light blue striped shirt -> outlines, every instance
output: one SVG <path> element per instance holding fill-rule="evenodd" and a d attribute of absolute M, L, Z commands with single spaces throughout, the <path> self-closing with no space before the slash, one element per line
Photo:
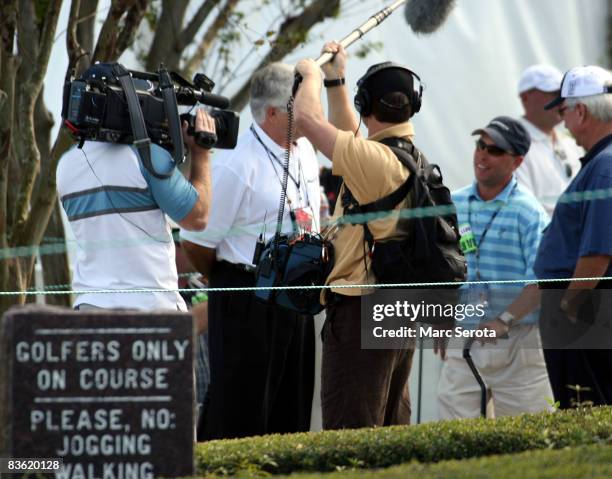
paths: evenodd
<path fill-rule="evenodd" d="M 469 281 L 488 280 L 515 280 L 534 279 L 533 266 L 543 230 L 549 221 L 546 212 L 536 198 L 526 189 L 517 183 L 514 176 L 506 186 L 493 200 L 485 201 L 479 196 L 476 182 L 453 193 L 453 200 L 457 209 L 459 225 L 470 224 L 479 253 L 466 253 Z M 486 319 L 492 319 L 509 305 L 525 284 L 518 282 L 515 286 L 503 285 L 470 286 L 466 292 L 470 302 L 474 302 L 484 295 L 489 303 L 489 308 Z M 537 322 L 537 314 L 533 313 L 523 319 L 522 324 Z"/>

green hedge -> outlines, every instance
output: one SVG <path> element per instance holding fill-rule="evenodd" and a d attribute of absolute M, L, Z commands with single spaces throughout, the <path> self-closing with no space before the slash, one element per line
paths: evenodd
<path fill-rule="evenodd" d="M 508 479 L 558 479 L 596 478 L 609 479 L 612 475 L 612 446 L 598 445 L 592 445 L 558 450 L 542 450 L 472 459 L 443 461 L 435 464 L 422 464 L 416 463 L 369 471 L 355 470 L 334 473 L 302 474 L 290 476 L 294 479 L 380 479 L 402 479 L 414 477 L 421 479 L 472 479 L 485 478 Z M 287 476 L 275 476 L 279 478 Z"/>
<path fill-rule="evenodd" d="M 198 474 L 236 474 L 242 472 L 249 474 L 286 474 L 299 471 L 333 471 L 339 468 L 381 468 L 413 461 L 430 462 L 518 452 L 532 449 L 557 448 L 602 442 L 612 442 L 612 408 L 590 408 L 577 410 L 502 418 L 495 420 L 475 419 L 433 422 L 420 425 L 280 435 L 273 435 L 235 440 L 213 441 L 197 444 L 195 457 Z"/>

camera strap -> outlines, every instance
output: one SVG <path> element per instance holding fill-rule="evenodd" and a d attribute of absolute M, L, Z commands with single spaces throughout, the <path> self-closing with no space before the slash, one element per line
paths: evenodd
<path fill-rule="evenodd" d="M 170 137 L 173 145 L 173 157 L 175 164 L 180 164 L 184 161 L 185 157 L 181 127 L 176 96 L 171 78 L 166 68 L 162 65 L 158 71 L 159 77 L 159 85 L 164 103 L 164 107 L 168 121 Z"/>
<path fill-rule="evenodd" d="M 150 147 L 151 142 L 146 129 L 146 126 L 141 108 L 130 73 L 123 65 L 117 63 L 113 65 L 113 72 L 120 84 L 125 94 L 126 98 L 132 131 L 133 144 L 136 148 L 145 168 L 155 177 L 161 179 L 169 178 L 173 173 L 164 174 L 158 174 L 152 166 Z"/>

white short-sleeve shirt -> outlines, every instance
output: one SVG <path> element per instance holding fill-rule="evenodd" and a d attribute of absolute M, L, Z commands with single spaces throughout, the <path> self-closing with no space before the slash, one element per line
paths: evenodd
<path fill-rule="evenodd" d="M 132 308 L 144 310 L 187 310 L 185 302 L 177 291 L 178 281 L 174 243 L 165 213 L 173 214 L 178 221 L 189 212 L 195 203 L 197 195 L 181 173 L 174 169 L 172 177 L 166 180 L 154 180 L 144 167 L 137 152 L 129 145 L 87 141 L 82 148 L 72 148 L 61 157 L 56 173 L 58 193 L 76 241 L 76 246 L 72 285 L 74 290 L 83 292 L 76 297 L 75 305 L 88 304 L 102 308 Z M 170 155 L 159 146 L 151 145 L 152 164 L 173 164 Z M 179 208 L 165 208 L 167 202 L 179 204 Z M 127 293 L 122 291 L 135 289 L 153 290 Z M 99 290 L 114 290 L 119 292 L 95 293 Z"/>
<path fill-rule="evenodd" d="M 216 250 L 217 259 L 237 264 L 252 265 L 256 241 L 261 233 L 267 242 L 275 233 L 279 209 L 285 156 L 285 149 L 273 141 L 255 122 L 251 128 L 240 136 L 235 150 L 215 151 L 212 161 L 212 201 L 208 225 L 204 231 L 196 232 L 181 230 L 180 238 Z M 299 138 L 292 148 L 290 159 L 287 197 L 293 210 L 302 209 L 313 213 L 312 230 L 320 231 L 319 209 L 320 205 L 319 168 L 315 151 L 307 139 Z M 290 235 L 294 230 L 289 210 L 289 202 L 285 202 L 282 232 Z"/>
<path fill-rule="evenodd" d="M 532 192 L 544 207 L 547 212 L 551 217 L 558 198 L 562 195 L 571 180 L 577 173 L 580 168 L 579 158 L 583 155 L 583 151 L 567 133 L 561 129 L 556 130 L 557 141 L 553 144 L 551 138 L 524 118 L 518 119 L 530 134 L 532 142 L 530 148 L 521 165 L 515 172 L 518 182 Z"/>

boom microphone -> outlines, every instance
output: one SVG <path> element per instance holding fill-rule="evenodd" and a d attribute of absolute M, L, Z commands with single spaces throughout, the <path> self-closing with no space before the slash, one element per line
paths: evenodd
<path fill-rule="evenodd" d="M 420 33 L 427 34 L 432 33 L 438 29 L 446 20 L 455 5 L 455 0 L 409 0 L 405 6 L 404 14 L 407 22 L 415 33 L 420 34 Z"/>
<path fill-rule="evenodd" d="M 455 0 L 396 0 L 395 2 L 372 16 L 363 24 L 358 27 L 345 37 L 339 43 L 346 48 L 361 38 L 368 32 L 379 25 L 398 8 L 405 3 L 405 16 L 407 21 L 415 33 L 432 33 L 443 24 L 455 4 Z M 334 55 L 330 53 L 324 53 L 314 61 L 320 66 L 332 60 Z M 296 74 L 292 90 L 292 96 L 295 96 L 302 78 L 300 74 Z"/>
<path fill-rule="evenodd" d="M 392 4 L 373 15 L 364 23 L 358 27 L 345 37 L 339 42 L 344 48 L 348 48 L 352 44 L 364 36 L 368 32 L 379 25 L 399 7 L 407 1 L 405 0 L 397 0 Z M 334 55 L 330 53 L 324 53 L 315 60 L 317 65 L 321 66 L 333 59 Z M 297 87 L 298 85 L 294 84 L 294 95 Z"/>

